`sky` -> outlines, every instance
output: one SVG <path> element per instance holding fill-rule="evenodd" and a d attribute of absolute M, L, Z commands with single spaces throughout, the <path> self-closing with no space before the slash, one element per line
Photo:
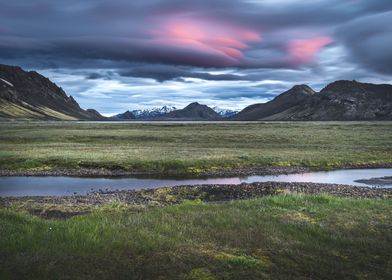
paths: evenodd
<path fill-rule="evenodd" d="M 64 1 L 42 0 L 24 0 L 10 1 L 0 0 L 0 63 L 21 66 L 28 70 L 35 70 L 48 77 L 76 99 L 83 108 L 94 108 L 106 116 L 134 109 L 144 109 L 169 105 L 181 108 L 194 101 L 211 106 L 239 110 L 250 104 L 265 102 L 296 84 L 307 84 L 319 91 L 328 83 L 343 79 L 377 83 L 392 83 L 392 0 L 386 0 L 162 0 L 145 0 L 141 1 L 119 0 L 70 0 Z"/>

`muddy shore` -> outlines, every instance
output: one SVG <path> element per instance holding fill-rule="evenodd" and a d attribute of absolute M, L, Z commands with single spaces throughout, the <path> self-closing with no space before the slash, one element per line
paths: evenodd
<path fill-rule="evenodd" d="M 0 206 L 5 207 L 10 207 L 26 211 L 44 218 L 66 218 L 87 213 L 98 207 L 112 204 L 119 204 L 138 207 L 153 206 L 162 206 L 180 203 L 186 200 L 198 200 L 213 203 L 241 199 L 247 199 L 272 195 L 296 193 L 313 194 L 327 194 L 341 197 L 362 198 L 392 199 L 392 188 L 373 188 L 331 184 L 301 183 L 265 182 L 263 183 L 258 183 L 234 185 L 207 185 L 185 186 L 167 187 L 154 189 L 116 191 L 103 191 L 93 192 L 86 195 L 81 195 L 58 197 L 16 197 L 0 198 Z"/>
<path fill-rule="evenodd" d="M 66 169 L 58 168 L 59 169 L 41 170 L 20 170 L 0 169 L 0 176 L 61 176 L 84 177 L 135 177 L 142 178 L 146 177 L 153 178 L 194 178 L 217 177 L 225 177 L 262 175 L 276 175 L 298 173 L 303 173 L 315 171 L 323 171 L 339 169 L 347 169 L 360 168 L 364 169 L 369 168 L 392 168 L 392 163 L 369 163 L 367 164 L 350 164 L 336 167 L 326 168 L 317 167 L 295 166 L 279 167 L 281 166 L 267 166 L 221 170 L 213 170 L 197 173 L 185 173 L 173 170 L 163 171 L 150 171 L 152 172 L 142 171 L 114 170 L 94 168 Z"/>

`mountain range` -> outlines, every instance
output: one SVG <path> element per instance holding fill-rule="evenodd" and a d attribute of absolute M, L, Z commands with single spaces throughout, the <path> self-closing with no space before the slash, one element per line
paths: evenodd
<path fill-rule="evenodd" d="M 132 119 L 146 120 L 156 118 L 172 111 L 177 110 L 177 108 L 173 106 L 165 105 L 167 106 L 160 107 L 156 107 L 149 109 L 143 109 L 133 110 L 131 111 L 127 110 L 126 112 L 112 116 L 111 118 L 115 120 L 117 119 L 120 120 L 134 120 Z"/>
<path fill-rule="evenodd" d="M 165 118 L 165 114 L 175 111 L 184 110 L 182 109 L 178 109 L 173 106 L 168 105 L 161 107 L 155 107 L 151 109 L 135 110 L 129 111 L 128 109 L 126 112 L 112 116 L 112 119 L 117 120 L 135 120 L 133 119 L 141 120 L 158 119 L 162 117 Z M 224 109 L 216 106 L 212 108 L 221 118 L 229 118 L 233 116 L 239 112 L 228 109 Z M 215 120 L 217 117 L 215 114 L 214 116 Z"/>
<path fill-rule="evenodd" d="M 332 83 L 328 85 L 319 92 L 316 92 L 307 85 L 297 85 L 266 103 L 256 104 L 247 107 L 232 118 L 235 120 L 318 120 L 322 121 L 331 120 L 392 120 L 392 85 L 382 84 L 378 85 L 353 81 L 340 80 Z"/>
<path fill-rule="evenodd" d="M 105 118 L 93 109 L 83 110 L 72 96 L 67 96 L 63 90 L 47 78 L 34 71 L 25 71 L 18 66 L 0 65 L 0 119 L 57 120 L 133 120 L 137 119 L 148 120 L 243 120 L 251 121 L 256 120 L 361 120 L 392 120 L 392 85 L 363 83 L 355 81 L 340 80 L 329 84 L 318 93 L 306 85 L 297 85 L 277 96 L 269 102 L 251 105 L 239 112 L 212 107 L 193 102 L 181 110 L 173 106 L 166 106 L 149 110 L 139 110 L 127 111 L 109 118 Z"/>
<path fill-rule="evenodd" d="M 20 67 L 4 65 L 0 65 L 0 119 L 26 119 L 49 120 L 102 120 L 106 119 L 93 109 L 83 110 L 72 96 L 67 96 L 63 89 L 54 84 L 47 78 L 34 71 L 25 71 Z"/>

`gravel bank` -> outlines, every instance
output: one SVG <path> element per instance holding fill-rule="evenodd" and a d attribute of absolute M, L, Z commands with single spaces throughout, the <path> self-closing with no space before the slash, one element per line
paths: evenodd
<path fill-rule="evenodd" d="M 266 182 L 264 183 L 258 183 L 235 185 L 206 185 L 186 186 L 168 187 L 155 189 L 116 191 L 105 191 L 93 192 L 83 196 L 79 195 L 60 197 L 22 197 L 0 198 L 0 204 L 4 207 L 14 207 L 28 211 L 33 214 L 46 218 L 66 218 L 90 212 L 90 211 L 96 207 L 112 203 L 122 203 L 135 206 L 161 206 L 179 203 L 185 200 L 189 200 L 200 199 L 207 202 L 217 202 L 241 199 L 246 199 L 271 195 L 290 193 L 321 194 L 328 194 L 341 197 L 362 198 L 392 199 L 392 188 L 376 188 L 358 187 L 346 185 L 306 183 L 288 183 Z"/>
<path fill-rule="evenodd" d="M 285 167 L 273 166 L 260 166 L 262 167 L 242 168 L 223 170 L 214 170 L 198 173 L 181 173 L 175 170 L 162 172 L 131 171 L 121 170 L 95 169 L 90 168 L 70 169 L 31 170 L 20 170 L 0 169 L 0 176 L 62 176 L 85 177 L 132 177 L 165 178 L 193 178 L 216 177 L 250 176 L 253 175 L 274 175 L 298 173 L 304 173 L 314 171 L 320 171 L 327 170 L 327 168 L 299 166 L 289 166 Z M 338 169 L 345 169 L 360 168 L 364 169 L 369 168 L 392 168 L 392 163 L 371 163 L 367 164 L 354 164 L 341 166 L 329 169 L 329 170 Z"/>
<path fill-rule="evenodd" d="M 176 177 L 185 178 L 216 177 L 246 176 L 253 175 L 272 175 L 309 172 L 309 171 L 316 170 L 315 168 L 301 167 L 257 167 L 253 168 L 246 168 L 226 170 L 216 170 L 198 173 L 188 173 L 186 174 L 175 171 L 156 172 L 136 171 L 115 170 L 101 169 L 89 169 L 85 168 L 77 169 L 62 169 L 40 170 L 14 170 L 0 169 L 0 176 L 62 176 L 85 177 L 137 177 L 160 178 L 178 178 Z"/>

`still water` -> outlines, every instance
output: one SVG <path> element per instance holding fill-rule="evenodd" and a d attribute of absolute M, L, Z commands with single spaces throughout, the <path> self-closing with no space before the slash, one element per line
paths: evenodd
<path fill-rule="evenodd" d="M 26 177 L 22 176 L 4 177 L 0 177 L 0 196 L 4 197 L 9 196 L 61 196 L 79 194 L 85 194 L 89 192 L 100 190 L 124 190 L 154 188 L 168 186 L 207 184 L 235 184 L 272 181 L 279 182 L 307 182 L 320 183 L 343 184 L 373 187 L 379 187 L 379 186 L 356 182 L 356 180 L 365 179 L 378 178 L 388 176 L 392 176 L 392 168 L 384 169 L 348 169 L 323 172 L 316 172 L 271 176 L 254 176 L 242 177 L 220 178 L 194 179 L 163 179 L 129 178 L 94 178 L 62 177 Z M 381 187 L 391 188 L 392 184 L 386 184 Z"/>

